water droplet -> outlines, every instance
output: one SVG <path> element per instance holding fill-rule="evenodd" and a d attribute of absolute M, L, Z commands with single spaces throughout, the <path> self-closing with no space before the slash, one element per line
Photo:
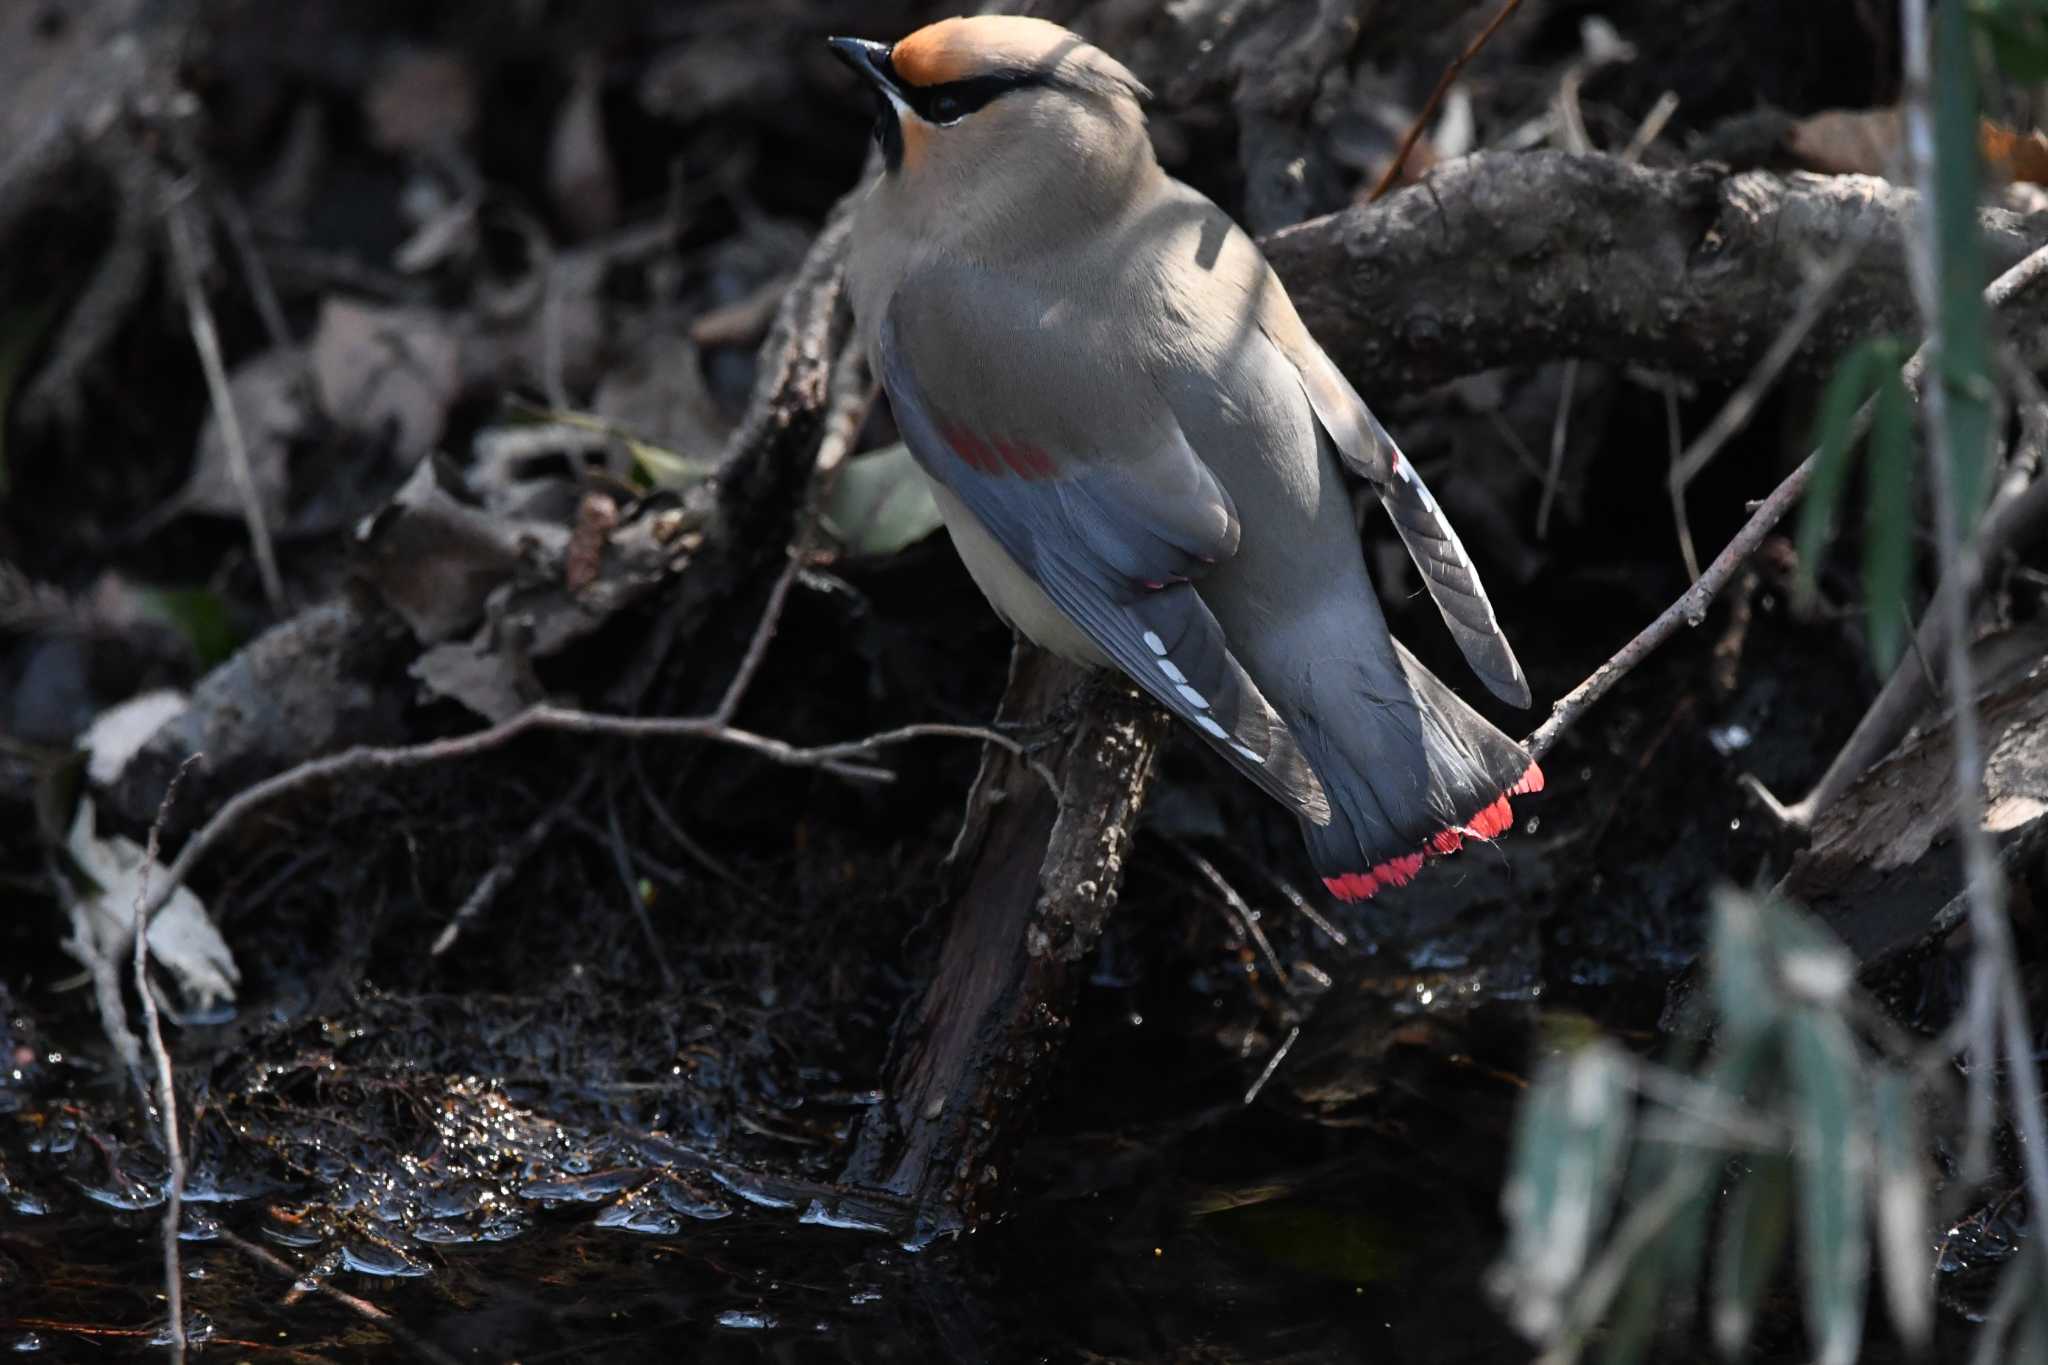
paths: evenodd
<path fill-rule="evenodd" d="M 758 1311 L 726 1310 L 718 1315 L 716 1322 L 721 1326 L 738 1330 L 761 1330 L 774 1327 L 777 1321 L 773 1314 Z"/>

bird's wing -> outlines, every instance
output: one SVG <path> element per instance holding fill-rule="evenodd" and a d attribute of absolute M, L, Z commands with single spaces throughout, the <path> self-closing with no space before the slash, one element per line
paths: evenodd
<path fill-rule="evenodd" d="M 901 290 L 872 334 L 879 374 L 906 444 L 925 471 L 951 490 L 1052 602 L 1138 685 L 1192 727 L 1253 782 L 1317 826 L 1330 821 L 1328 798 L 1293 735 L 1231 652 L 1221 627 L 1190 582 L 1237 549 L 1238 521 L 1227 495 L 1186 439 L 1145 375 L 1109 361 L 1086 327 L 996 327 L 953 292 L 908 301 Z"/>
<path fill-rule="evenodd" d="M 1307 331 L 1275 280 L 1265 295 L 1261 329 L 1294 367 L 1319 422 L 1330 436 L 1345 466 L 1372 484 L 1467 661 L 1494 694 L 1515 706 L 1526 707 L 1532 702 L 1528 683 L 1496 616 L 1471 559 L 1417 471 L 1368 408 L 1359 394 Z"/>

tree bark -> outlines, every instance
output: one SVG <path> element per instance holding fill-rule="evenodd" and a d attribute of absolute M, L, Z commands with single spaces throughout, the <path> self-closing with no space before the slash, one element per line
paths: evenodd
<path fill-rule="evenodd" d="M 1309 328 L 1369 399 L 1384 399 L 1496 366 L 1576 357 L 1667 370 L 1698 378 L 1736 380 L 1750 371 L 1791 316 L 1809 273 L 1832 254 L 1860 241 L 1861 252 L 1793 362 L 1796 368 L 1819 369 L 1861 338 L 1919 332 L 1904 257 L 1913 193 L 1869 177 L 1729 173 L 1714 165 L 1653 171 L 1606 156 L 1538 152 L 1478 155 L 1443 165 L 1422 182 L 1384 200 L 1274 232 L 1261 243 Z M 1987 208 L 1981 215 L 1989 280 L 2048 239 L 2048 217 Z M 2048 327 L 2048 299 L 2015 300 L 2005 325 L 2039 361 Z"/>
<path fill-rule="evenodd" d="M 1056 795 L 1023 759 L 992 747 L 985 752 L 950 859 L 963 889 L 944 910 L 945 934 L 933 980 L 897 1023 L 883 1100 L 865 1120 L 843 1180 L 901 1211 L 908 1240 L 917 1244 L 967 1228 L 990 1213 L 1003 1187 L 1003 1166 L 1031 1088 L 1043 1078 L 1065 1034 L 1083 965 L 1117 899 L 1124 861 L 1160 743 L 1170 722 L 1165 713 L 1120 682 L 1114 695 L 1096 695 L 1051 758 L 1059 789 Z M 1020 642 L 1001 710 L 1000 722 L 1027 727 L 1051 725 L 1089 677 L 1086 671 Z"/>

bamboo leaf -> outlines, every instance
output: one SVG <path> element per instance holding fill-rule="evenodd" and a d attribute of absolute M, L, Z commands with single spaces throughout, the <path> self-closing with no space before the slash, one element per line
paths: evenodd
<path fill-rule="evenodd" d="M 1970 15 L 1962 3 L 1935 6 L 1932 18 L 1934 44 L 1935 238 L 1939 265 L 1938 302 L 1941 343 L 1938 381 L 1946 387 L 1946 432 L 1952 467 L 1958 531 L 1966 534 L 1978 517 L 1986 487 L 1991 440 L 1990 343 L 1982 287 L 1987 275 L 1978 219 L 1980 183 L 1979 104 Z"/>
<path fill-rule="evenodd" d="M 1689 1318 L 1702 1253 L 1706 1246 L 1707 1214 L 1712 1206 L 1720 1155 L 1708 1148 L 1647 1141 L 1638 1144 L 1629 1171 L 1626 1204 L 1633 1215 L 1675 1198 L 1666 1222 L 1637 1252 L 1615 1303 L 1599 1353 L 1603 1365 L 1632 1365 L 1643 1358 L 1661 1325 L 1684 1331 L 1673 1310 L 1681 1307 Z"/>
<path fill-rule="evenodd" d="M 1879 383 L 1871 439 L 1871 456 L 1866 484 L 1867 514 L 1864 553 L 1864 583 L 1870 648 L 1878 674 L 1887 675 L 1896 664 L 1904 646 L 1909 617 L 1906 599 L 1913 560 L 1913 492 L 1915 488 L 1912 408 L 1902 380 L 1896 371 L 1888 371 Z"/>
<path fill-rule="evenodd" d="M 1767 1031 L 1777 1020 L 1777 998 L 1763 903 L 1733 888 L 1721 887 L 1713 892 L 1709 934 L 1712 992 L 1726 1055 L 1741 1052 L 1745 1045 Z"/>
<path fill-rule="evenodd" d="M 2048 80 L 2048 20 L 2040 10 L 2030 13 L 2020 4 L 1978 5 L 1971 10 L 1971 19 L 1988 38 L 1993 58 L 2004 71 L 2020 80 L 2034 82 Z"/>
<path fill-rule="evenodd" d="M 1788 1024 L 1786 1032 L 1799 1179 L 1800 1240 L 1806 1317 L 1818 1365 L 1850 1365 L 1857 1357 L 1861 1334 L 1868 1249 L 1864 1216 L 1864 1184 L 1869 1168 L 1868 1144 L 1857 1102 L 1859 1060 L 1848 1029 L 1838 1014 L 1809 1008 Z"/>
<path fill-rule="evenodd" d="M 1738 1358 L 1749 1337 L 1763 1289 L 1783 1259 L 1792 1205 L 1792 1163 L 1785 1155 L 1771 1154 L 1757 1158 L 1749 1174 L 1736 1185 L 1725 1218 L 1715 1272 L 1712 1326 L 1715 1345 L 1728 1359 Z"/>
<path fill-rule="evenodd" d="M 1833 537 L 1835 515 L 1852 461 L 1854 417 L 1879 380 L 1880 340 L 1872 339 L 1855 346 L 1838 363 L 1823 394 L 1818 420 L 1818 449 L 1815 467 L 1802 505 L 1797 536 L 1799 594 L 1810 600 L 1814 593 L 1819 563 Z"/>
<path fill-rule="evenodd" d="M 1563 1302 L 1582 1271 L 1594 1236 L 1604 1227 L 1619 1187 L 1631 1116 L 1631 1062 L 1613 1043 L 1597 1042 L 1548 1060 L 1539 1070 L 1522 1105 L 1502 1205 L 1510 1231 L 1501 1276 L 1511 1293 L 1513 1316 L 1529 1336 L 1547 1340 L 1563 1322 Z"/>
<path fill-rule="evenodd" d="M 1902 1337 L 1916 1350 L 1924 1350 L 1932 1329 L 1933 1258 L 1928 1245 L 1928 1184 L 1919 1143 L 1910 1082 L 1898 1073 L 1879 1074 L 1873 1089 L 1876 1177 L 1872 1188 L 1873 1214 L 1878 1253 L 1891 1319 Z"/>

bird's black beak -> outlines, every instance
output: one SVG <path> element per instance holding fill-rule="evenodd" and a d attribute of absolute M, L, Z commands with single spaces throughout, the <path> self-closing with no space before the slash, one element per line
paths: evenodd
<path fill-rule="evenodd" d="M 875 86 L 878 92 L 885 95 L 898 87 L 891 60 L 891 45 L 847 37 L 832 37 L 826 41 L 837 56 L 859 75 Z"/>

